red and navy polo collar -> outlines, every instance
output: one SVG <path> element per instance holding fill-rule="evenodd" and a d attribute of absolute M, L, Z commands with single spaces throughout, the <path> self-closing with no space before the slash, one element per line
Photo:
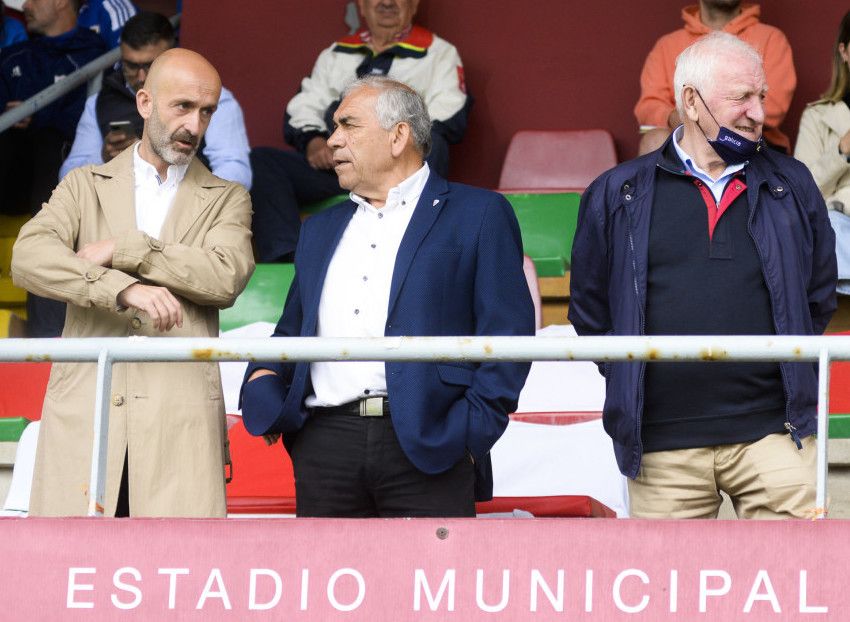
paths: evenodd
<path fill-rule="evenodd" d="M 391 54 L 396 57 L 411 58 L 420 58 L 425 56 L 434 39 L 433 33 L 427 29 L 419 26 L 414 25 L 399 34 L 395 44 L 382 52 L 382 54 Z M 372 37 L 368 30 L 363 30 L 355 34 L 347 36 L 337 41 L 333 51 L 347 53 L 371 54 L 372 50 L 368 45 Z"/>

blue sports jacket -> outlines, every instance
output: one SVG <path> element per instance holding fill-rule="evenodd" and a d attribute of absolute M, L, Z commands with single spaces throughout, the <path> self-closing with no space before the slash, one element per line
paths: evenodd
<path fill-rule="evenodd" d="M 613 168 L 596 179 L 582 196 L 572 254 L 569 319 L 579 335 L 643 335 L 647 280 L 647 260 L 650 220 L 657 170 L 660 166 L 682 174 L 683 163 L 665 158 L 668 142 L 661 149 Z M 779 335 L 821 335 L 836 308 L 836 280 L 835 237 L 828 220 L 825 203 L 807 167 L 793 158 L 771 151 L 756 155 L 745 168 L 749 211 L 748 229 L 760 257 L 765 281 L 770 295 L 775 332 Z M 616 362 L 599 365 L 606 380 L 606 397 L 603 413 L 604 428 L 612 438 L 619 467 L 623 474 L 634 479 L 639 471 L 643 450 L 641 440 L 645 362 Z M 786 427 L 796 440 L 816 432 L 817 371 L 811 363 L 780 363 L 786 402 Z"/>

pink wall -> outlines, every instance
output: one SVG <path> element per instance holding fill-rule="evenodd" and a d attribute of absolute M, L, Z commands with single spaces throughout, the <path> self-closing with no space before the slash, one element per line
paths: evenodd
<path fill-rule="evenodd" d="M 451 178 L 491 188 L 497 184 L 502 159 L 512 134 L 518 129 L 607 128 L 614 135 L 620 159 L 632 158 L 637 148 L 637 125 L 631 112 L 639 92 L 638 77 L 644 58 L 658 36 L 680 26 L 681 0 L 650 0 L 630 2 L 555 0 L 467 2 L 421 1 L 418 21 L 455 44 L 463 57 L 468 86 L 476 99 L 467 136 L 462 144 L 453 148 Z M 184 0 L 183 44 L 207 55 L 217 65 L 227 86 L 236 94 L 244 109 L 252 145 L 282 145 L 281 126 L 284 107 L 310 69 L 319 51 L 345 32 L 343 17 L 344 0 L 253 0 L 243 3 Z M 797 0 L 767 0 L 762 3 L 762 20 L 782 28 L 793 46 L 799 85 L 784 130 L 794 138 L 802 108 L 826 87 L 830 70 L 830 51 L 839 20 L 850 6 L 837 2 L 802 3 Z"/>

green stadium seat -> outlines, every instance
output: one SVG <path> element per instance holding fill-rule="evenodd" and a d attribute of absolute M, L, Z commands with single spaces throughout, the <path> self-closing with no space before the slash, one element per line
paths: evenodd
<path fill-rule="evenodd" d="M 828 434 L 831 439 L 850 439 L 850 414 L 830 414 L 828 420 L 829 426 L 829 430 Z"/>
<path fill-rule="evenodd" d="M 30 420 L 23 417 L 11 417 L 7 418 L 0 418 L 0 442 L 18 442 L 24 430 L 30 422 Z"/>
<path fill-rule="evenodd" d="M 302 206 L 300 210 L 303 217 L 310 216 L 348 200 L 350 196 L 347 194 L 340 194 L 324 200 Z"/>
<path fill-rule="evenodd" d="M 569 193 L 504 193 L 506 197 L 513 207 L 521 229 L 524 253 L 530 257 L 535 265 L 538 277 L 559 277 L 564 275 L 569 267 L 572 245 L 576 229 L 580 194 L 569 191 Z"/>
<path fill-rule="evenodd" d="M 219 315 L 221 331 L 226 331 L 257 322 L 266 322 L 277 323 L 280 317 L 286 297 L 295 274 L 294 264 L 258 264 L 247 286 L 231 308 L 222 310 Z"/>

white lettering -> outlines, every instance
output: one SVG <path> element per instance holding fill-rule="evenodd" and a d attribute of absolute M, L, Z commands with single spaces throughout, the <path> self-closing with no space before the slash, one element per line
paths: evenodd
<path fill-rule="evenodd" d="M 414 611 L 421 611 L 421 600 L 423 589 L 431 611 L 437 611 L 445 594 L 448 593 L 447 604 L 447 611 L 454 611 L 455 604 L 456 573 L 455 569 L 450 569 L 445 572 L 438 589 L 435 597 L 430 588 L 424 569 L 416 569 L 414 576 Z"/>
<path fill-rule="evenodd" d="M 94 602 L 80 602 L 75 599 L 75 593 L 79 591 L 94 591 L 94 584 L 80 584 L 75 581 L 78 574 L 96 574 L 96 568 L 78 567 L 71 567 L 69 570 L 66 604 L 67 609 L 74 608 L 87 609 L 94 608 Z"/>
<path fill-rule="evenodd" d="M 280 575 L 275 571 L 268 569 L 256 569 L 252 568 L 250 571 L 249 590 L 249 610 L 268 610 L 273 608 L 279 603 L 282 593 L 282 581 Z M 257 576 L 265 576 L 270 577 L 273 581 L 275 586 L 273 598 L 264 603 L 257 603 Z"/>
<path fill-rule="evenodd" d="M 560 568 L 557 572 L 557 596 L 555 596 L 543 577 L 542 573 L 536 569 L 532 569 L 531 574 L 531 597 L 530 610 L 535 613 L 538 609 L 538 589 L 542 590 L 555 611 L 560 612 L 564 612 L 564 570 Z"/>
<path fill-rule="evenodd" d="M 593 608 L 593 570 L 588 569 L 586 570 L 585 589 L 585 612 L 592 612 Z"/>
<path fill-rule="evenodd" d="M 301 596 L 300 603 L 300 607 L 302 611 L 306 611 L 308 606 L 308 598 L 309 574 L 309 570 L 305 568 L 306 569 L 302 569 Z"/>
<path fill-rule="evenodd" d="M 644 585 L 648 585 L 650 581 L 646 573 L 638 569 L 628 569 L 619 573 L 613 582 L 612 593 L 615 604 L 619 610 L 628 613 L 637 613 L 646 608 L 649 603 L 649 596 L 645 593 L 637 605 L 626 605 L 622 599 L 621 590 L 622 582 L 628 577 L 633 576 L 639 578 Z"/>
<path fill-rule="evenodd" d="M 677 613 L 678 603 L 678 570 L 671 570 L 670 577 L 670 613 Z"/>
<path fill-rule="evenodd" d="M 828 606 L 809 606 L 807 603 L 807 570 L 800 570 L 799 591 L 799 613 L 828 613 Z"/>
<path fill-rule="evenodd" d="M 704 614 L 707 610 L 707 598 L 710 596 L 722 596 L 729 593 L 731 586 L 731 578 L 728 572 L 720 570 L 700 570 L 700 577 L 699 600 L 699 612 Z M 718 578 L 722 579 L 722 586 L 718 588 L 708 588 L 709 578 Z"/>
<path fill-rule="evenodd" d="M 195 607 L 198 611 L 203 608 L 208 598 L 220 598 L 225 609 L 229 610 L 232 608 L 228 594 L 224 585 L 220 569 L 218 568 L 213 568 L 210 573 L 202 593 Z M 211 591 L 214 583 L 216 586 L 216 591 Z"/>
<path fill-rule="evenodd" d="M 767 571 L 762 569 L 758 571 L 749 595 L 743 609 L 743 613 L 750 613 L 755 602 L 758 601 L 769 601 L 775 613 L 781 613 L 781 609 L 778 600 Z M 761 594 L 760 590 L 761 585 L 764 585 L 766 592 Z"/>
<path fill-rule="evenodd" d="M 169 586 L 168 607 L 169 611 L 175 609 L 176 599 L 177 577 L 179 575 L 190 575 L 190 572 L 188 568 L 158 568 L 158 574 L 163 575 L 169 575 Z"/>
<path fill-rule="evenodd" d="M 365 581 L 361 573 L 351 568 L 345 568 L 335 571 L 329 580 L 327 588 L 327 596 L 329 601 L 334 608 L 339 611 L 351 611 L 357 609 L 362 603 L 365 597 Z M 352 576 L 358 584 L 358 595 L 352 603 L 346 605 L 340 604 L 335 595 L 335 588 L 337 580 L 344 575 Z"/>
<path fill-rule="evenodd" d="M 126 567 L 116 570 L 113 576 L 113 584 L 117 589 L 131 593 L 135 597 L 129 602 L 122 602 L 115 593 L 111 594 L 111 601 L 116 608 L 124 610 L 134 609 L 142 602 L 142 592 L 137 586 L 125 583 L 121 579 L 121 575 L 129 574 L 139 583 L 142 579 L 141 574 L 136 568 L 130 567 Z"/>
<path fill-rule="evenodd" d="M 510 570 L 503 570 L 502 575 L 502 589 L 501 600 L 495 605 L 489 605 L 484 602 L 483 592 L 484 590 L 484 569 L 478 569 L 476 573 L 476 602 L 478 607 L 483 611 L 490 613 L 498 612 L 504 610 L 508 604 L 510 587 Z"/>

